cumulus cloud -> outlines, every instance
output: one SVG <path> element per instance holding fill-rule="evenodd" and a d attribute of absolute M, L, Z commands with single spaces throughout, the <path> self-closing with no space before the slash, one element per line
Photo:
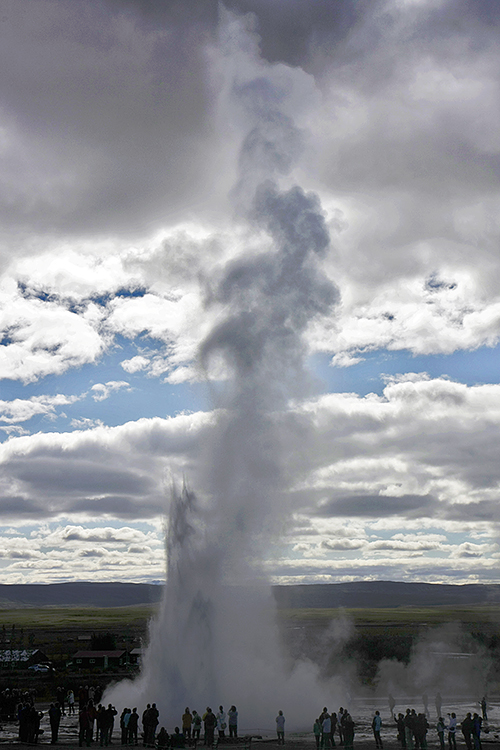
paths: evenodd
<path fill-rule="evenodd" d="M 128 390 L 131 390 L 128 382 L 124 381 L 109 381 L 106 383 L 100 383 L 94 384 L 91 388 L 92 396 L 95 401 L 101 401 L 107 399 L 111 393 L 116 392 L 124 388 Z"/>
<path fill-rule="evenodd" d="M 267 300 L 279 275 L 266 256 L 272 235 L 278 239 L 280 209 L 321 205 L 322 225 L 329 238 L 317 262 L 327 289 L 338 288 L 340 304 L 308 325 L 304 352 L 323 352 L 347 375 L 373 351 L 447 354 L 496 346 L 500 339 L 498 137 L 499 86 L 498 9 L 488 2 L 363 2 L 226 0 L 225 6 L 209 3 L 100 2 L 81 9 L 66 0 L 34 0 L 21 13 L 16 0 L 6 0 L 1 25 L 0 65 L 5 72 L 0 120 L 0 379 L 41 388 L 37 394 L 0 401 L 0 430 L 8 439 L 0 447 L 0 517 L 51 522 L 69 515 L 68 527 L 100 518 L 102 531 L 73 540 L 98 577 L 121 568 L 125 576 L 150 557 L 147 538 L 114 539 L 110 520 L 157 522 L 164 509 L 167 482 L 192 470 L 212 432 L 213 413 L 183 414 L 174 419 L 142 419 L 109 429 L 100 410 L 112 396 L 135 386 L 135 377 L 157 378 L 170 387 L 204 378 L 196 357 L 201 342 L 220 324 L 237 291 L 249 309 L 254 301 L 247 274 L 258 274 Z M 284 542 L 297 545 L 274 569 L 281 580 L 321 580 L 326 559 L 336 577 L 430 575 L 434 564 L 443 578 L 494 577 L 500 480 L 496 450 L 500 417 L 499 385 L 472 386 L 419 372 L 387 377 L 382 395 L 332 394 L 292 404 L 275 419 L 284 450 L 283 498 L 295 512 Z M 70 420 L 77 433 L 26 434 L 25 423 L 36 416 L 51 420 L 79 398 L 44 385 L 61 376 L 79 375 L 93 411 Z M 130 347 L 119 362 L 130 382 L 98 370 L 104 356 L 117 352 L 124 339 Z M 12 575 L 59 575 L 60 559 L 42 554 L 39 568 L 12 568 Z M 260 191 L 252 228 L 246 223 L 248 191 L 271 172 L 276 184 Z M 212 345 L 210 371 L 225 379 Z M 129 544 L 130 564 L 121 559 L 114 544 Z M 401 522 L 408 533 L 426 532 L 413 540 L 401 535 Z M 233 19 L 224 8 L 254 15 Z M 221 13 L 227 38 L 219 45 Z M 239 179 L 251 166 L 252 180 Z"/>

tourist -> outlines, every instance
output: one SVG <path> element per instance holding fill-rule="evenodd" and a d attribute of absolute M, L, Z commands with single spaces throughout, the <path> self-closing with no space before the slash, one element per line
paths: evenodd
<path fill-rule="evenodd" d="M 314 723 L 313 728 L 313 732 L 315 739 L 316 746 L 317 750 L 319 750 L 320 746 L 321 737 L 322 731 L 322 725 L 320 719 L 321 718 L 317 718 Z"/>
<path fill-rule="evenodd" d="M 445 745 L 444 734 L 446 727 L 443 718 L 439 717 L 436 727 L 436 731 L 437 731 L 440 744 L 440 750 L 445 750 Z"/>
<path fill-rule="evenodd" d="M 429 725 L 426 718 L 425 714 L 421 712 L 417 716 L 415 723 L 414 736 L 415 734 L 415 747 L 422 750 L 427 750 L 427 745 L 426 736 Z"/>
<path fill-rule="evenodd" d="M 484 695 L 483 697 L 480 704 L 482 713 L 482 719 L 486 722 L 488 717 L 487 716 L 487 705 L 486 698 Z"/>
<path fill-rule="evenodd" d="M 456 741 L 456 733 L 457 721 L 455 712 L 450 714 L 452 715 L 448 714 L 449 720 L 447 728 L 448 732 L 448 740 L 449 750 L 457 750 Z"/>
<path fill-rule="evenodd" d="M 276 724 L 277 732 L 278 744 L 284 745 L 284 736 L 285 718 L 282 710 L 279 710 L 278 714 L 276 718 Z"/>
<path fill-rule="evenodd" d="M 143 735 L 143 744 L 145 747 L 148 743 L 149 737 L 149 723 L 148 725 L 149 717 L 149 712 L 151 708 L 151 704 L 148 703 L 145 710 L 144 710 L 142 715 Z"/>
<path fill-rule="evenodd" d="M 61 717 L 62 714 L 60 706 L 58 702 L 50 704 L 49 713 L 49 720 L 51 731 L 51 744 L 56 744 L 58 740 L 58 734 Z"/>
<path fill-rule="evenodd" d="M 414 719 L 412 709 L 408 708 L 404 717 L 405 732 L 405 736 L 406 746 L 407 750 L 414 750 Z"/>
<path fill-rule="evenodd" d="M 372 722 L 372 729 L 374 736 L 376 748 L 382 749 L 383 745 L 381 737 L 380 732 L 382 725 L 382 720 L 380 716 L 380 712 L 376 709 Z"/>
<path fill-rule="evenodd" d="M 344 739 L 344 750 L 353 750 L 354 733 L 355 725 L 353 720 L 350 714 L 346 710 L 344 713 L 343 727 Z"/>
<path fill-rule="evenodd" d="M 278 736 L 278 745 L 285 745 L 285 718 L 283 715 L 283 711 L 278 711 L 278 714 L 276 718 L 276 733 Z"/>
<path fill-rule="evenodd" d="M 138 744 L 138 727 L 139 717 L 137 711 L 137 707 L 134 707 L 129 717 L 128 726 L 128 743 L 136 745 Z"/>
<path fill-rule="evenodd" d="M 185 739 L 184 735 L 180 732 L 179 727 L 174 727 L 174 733 L 170 737 L 170 746 L 173 748 L 185 748 Z"/>
<path fill-rule="evenodd" d="M 472 750 L 472 741 L 473 723 L 472 716 L 469 711 L 461 724 L 461 729 L 467 749 L 468 750 Z"/>
<path fill-rule="evenodd" d="M 337 714 L 333 711 L 330 717 L 331 719 L 331 741 L 332 747 L 336 747 L 335 738 L 335 732 L 337 724 Z"/>
<path fill-rule="evenodd" d="M 131 713 L 131 709 L 125 706 L 120 717 L 121 739 L 121 744 L 126 745 L 128 741 L 128 726 L 129 720 Z"/>
<path fill-rule="evenodd" d="M 344 718 L 344 709 L 342 706 L 339 708 L 338 717 L 338 728 L 339 738 L 340 744 L 343 744 L 344 740 L 343 724 Z"/>
<path fill-rule="evenodd" d="M 331 718 L 327 710 L 326 713 L 323 713 L 322 730 L 322 747 L 326 748 L 330 748 L 332 746 L 331 737 L 331 730 L 332 732 L 331 723 Z"/>
<path fill-rule="evenodd" d="M 217 720 L 217 727 L 220 740 L 225 737 L 226 721 L 226 714 L 224 711 L 223 706 L 219 706 L 219 710 L 216 716 Z"/>
<path fill-rule="evenodd" d="M 404 715 L 401 713 L 399 713 L 397 719 L 394 714 L 394 720 L 396 724 L 398 733 L 397 738 L 400 742 L 403 750 L 406 750 L 406 741 L 405 732 Z"/>
<path fill-rule="evenodd" d="M 87 747 L 90 747 L 91 740 L 92 734 L 92 723 L 91 718 L 89 712 L 89 707 L 84 705 L 79 714 L 79 746 L 81 747 L 84 741 Z"/>
<path fill-rule="evenodd" d="M 157 746 L 159 750 L 165 750 L 170 747 L 170 738 L 168 733 L 163 726 L 158 734 L 157 741 Z"/>
<path fill-rule="evenodd" d="M 203 717 L 204 722 L 205 738 L 205 743 L 208 747 L 212 747 L 214 742 L 214 732 L 217 720 L 210 707 L 207 707 L 206 712 Z"/>
<path fill-rule="evenodd" d="M 238 711 L 234 705 L 232 705 L 228 712 L 228 717 L 229 737 L 237 738 L 238 734 L 237 732 L 238 718 Z"/>
<path fill-rule="evenodd" d="M 191 729 L 193 718 L 188 706 L 186 707 L 184 713 L 182 717 L 182 732 L 185 738 L 189 743 L 191 739 Z"/>
<path fill-rule="evenodd" d="M 195 747 L 197 742 L 200 738 L 201 726 L 202 721 L 201 717 L 196 710 L 193 710 L 192 731 L 192 735 Z"/>
<path fill-rule="evenodd" d="M 473 725 L 472 734 L 474 746 L 474 750 L 481 750 L 481 743 L 480 736 L 481 734 L 482 720 L 477 713 L 474 713 L 473 718 Z"/>

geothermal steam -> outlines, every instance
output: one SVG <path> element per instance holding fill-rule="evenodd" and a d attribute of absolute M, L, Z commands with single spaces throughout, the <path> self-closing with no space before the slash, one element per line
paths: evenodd
<path fill-rule="evenodd" d="M 287 480 L 283 457 L 283 431 L 278 426 L 291 398 L 303 394 L 306 382 L 304 334 L 316 317 L 328 314 L 337 299 L 337 290 L 320 271 L 318 262 L 328 250 L 329 237 L 318 197 L 296 186 L 278 187 L 274 180 L 291 170 L 301 136 L 289 118 L 277 108 L 282 95 L 260 74 L 233 85 L 234 104 L 243 107 L 250 126 L 240 151 L 240 178 L 233 192 L 238 224 L 246 224 L 249 237 L 259 237 L 261 250 L 247 250 L 207 280 L 206 305 L 217 312 L 217 322 L 200 347 L 199 360 L 204 372 L 222 372 L 224 386 L 217 385 L 216 422 L 194 472 L 182 489 L 173 491 L 167 537 L 167 579 L 165 596 L 158 619 L 152 625 L 150 642 L 141 677 L 113 700 L 138 705 L 154 701 L 159 705 L 162 725 L 177 724 L 186 705 L 203 712 L 206 706 L 237 704 L 242 725 L 270 727 L 279 708 L 289 712 L 288 726 L 316 715 L 324 701 L 311 668 L 305 664 L 287 668 L 276 631 L 272 596 L 260 563 L 276 535 L 287 526 L 290 513 L 283 498 Z M 229 37 L 233 47 L 242 31 L 238 21 L 228 16 L 225 23 L 234 25 Z"/>

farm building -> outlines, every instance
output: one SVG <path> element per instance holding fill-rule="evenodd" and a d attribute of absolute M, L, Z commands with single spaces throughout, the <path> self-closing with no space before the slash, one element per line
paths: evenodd
<path fill-rule="evenodd" d="M 102 651 L 79 651 L 74 654 L 72 658 L 73 665 L 82 668 L 93 668 L 98 667 L 103 668 L 124 666 L 127 662 L 127 650 Z"/>

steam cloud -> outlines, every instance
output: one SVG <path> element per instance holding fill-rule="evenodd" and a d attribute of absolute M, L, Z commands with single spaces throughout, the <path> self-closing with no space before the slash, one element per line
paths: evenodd
<path fill-rule="evenodd" d="M 288 727 L 310 721 L 324 701 L 314 669 L 306 663 L 287 668 L 278 638 L 272 594 L 259 563 L 262 550 L 287 523 L 290 512 L 282 500 L 286 480 L 278 422 L 290 399 L 303 393 L 308 386 L 304 333 L 316 317 L 330 313 L 339 296 L 336 287 L 321 273 L 318 263 L 329 248 L 329 236 L 319 198 L 295 185 L 281 189 L 275 181 L 289 172 L 300 149 L 301 133 L 278 107 L 283 94 L 259 74 L 252 79 L 233 83 L 231 95 L 248 117 L 251 125 L 240 152 L 240 176 L 232 195 L 238 223 L 245 222 L 252 237 L 258 236 L 264 249 L 247 251 L 207 279 L 206 305 L 218 308 L 218 321 L 199 348 L 200 363 L 207 373 L 220 373 L 224 385 L 215 384 L 217 415 L 210 444 L 206 445 L 187 487 L 173 491 L 167 538 L 167 589 L 158 619 L 152 624 L 150 644 L 140 678 L 135 683 L 116 687 L 112 697 L 116 703 L 139 704 L 156 701 L 164 724 L 178 723 L 186 704 L 202 713 L 206 706 L 237 704 L 242 725 L 271 727 L 278 708 L 291 711 Z M 241 21 L 224 13 L 222 35 L 238 53 L 237 41 L 249 43 Z"/>

